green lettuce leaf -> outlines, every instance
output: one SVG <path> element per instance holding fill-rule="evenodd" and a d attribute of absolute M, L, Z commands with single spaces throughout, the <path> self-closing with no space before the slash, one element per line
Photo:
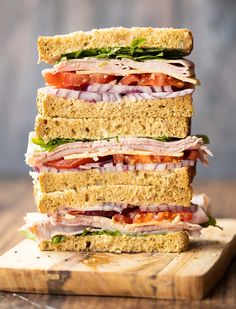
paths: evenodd
<path fill-rule="evenodd" d="M 197 134 L 196 136 L 203 139 L 203 142 L 206 144 L 210 144 L 210 140 L 208 136 L 206 135 L 201 134 Z"/>
<path fill-rule="evenodd" d="M 51 244 L 57 244 L 64 241 L 66 238 L 64 236 L 60 235 L 57 235 L 53 237 L 51 242 L 53 243 Z"/>
<path fill-rule="evenodd" d="M 23 230 L 19 231 L 24 235 L 25 238 L 32 240 L 36 240 L 36 238 L 35 234 L 34 234 L 31 232 L 27 230 Z"/>
<path fill-rule="evenodd" d="M 166 142 L 171 140 L 172 139 L 164 135 L 163 135 L 161 136 L 160 136 L 156 138 L 150 138 L 153 139 L 163 142 Z"/>
<path fill-rule="evenodd" d="M 42 138 L 33 137 L 31 140 L 33 143 L 41 147 L 43 149 L 41 150 L 49 151 L 49 152 L 54 150 L 55 149 L 59 146 L 63 144 L 79 141 L 78 139 L 72 139 L 58 138 L 50 140 L 48 143 L 45 143 Z M 85 141 L 87 140 L 82 140 Z"/>
<path fill-rule="evenodd" d="M 216 219 L 209 215 L 208 218 L 209 218 L 208 221 L 200 225 L 204 228 L 207 228 L 209 226 L 213 226 L 218 228 L 222 230 L 223 230 L 223 228 L 217 225 Z"/>
<path fill-rule="evenodd" d="M 77 234 L 76 236 L 80 236 L 95 235 L 103 235 L 118 236 L 122 236 L 122 233 L 121 232 L 117 230 L 113 231 L 106 230 L 96 231 L 91 231 L 87 229 L 84 229 L 82 233 Z"/>
<path fill-rule="evenodd" d="M 84 229 L 81 233 L 76 234 L 76 236 L 80 236 L 95 235 L 103 235 L 118 236 L 122 236 L 122 234 L 121 232 L 117 230 L 113 231 L 104 230 L 98 231 L 89 231 L 88 229 Z M 66 240 L 65 236 L 59 235 L 57 235 L 53 237 L 51 241 L 53 245 L 54 244 L 57 244 L 62 242 Z"/>
<path fill-rule="evenodd" d="M 138 38 L 133 41 L 129 47 L 112 47 L 96 49 L 88 49 L 80 50 L 73 52 L 62 54 L 59 62 L 62 61 L 72 59 L 79 59 L 87 57 L 91 57 L 107 59 L 107 58 L 116 59 L 120 59 L 125 58 L 132 59 L 136 61 L 143 61 L 153 59 L 175 59 L 182 58 L 185 54 L 181 51 L 176 49 L 172 50 L 165 49 L 159 48 L 142 48 L 141 46 L 146 42 L 146 38 Z"/>
<path fill-rule="evenodd" d="M 127 235 L 136 237 L 137 236 L 141 236 L 146 237 L 144 236 L 149 236 L 149 234 L 124 234 L 122 233 L 118 230 L 111 231 L 109 230 L 91 231 L 89 229 L 85 229 L 80 233 L 79 233 L 74 236 L 80 236 L 82 237 L 92 235 L 101 235 L 118 236 L 123 236 Z M 57 235 L 52 238 L 52 243 L 55 244 L 62 242 L 66 239 L 65 237 L 61 235 Z M 166 235 L 166 233 L 164 232 L 163 232 L 159 234 Z"/>

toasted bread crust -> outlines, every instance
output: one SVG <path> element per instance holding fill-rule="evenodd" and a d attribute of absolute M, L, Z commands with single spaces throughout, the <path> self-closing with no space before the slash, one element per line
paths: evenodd
<path fill-rule="evenodd" d="M 125 28 L 121 27 L 115 27 L 117 28 L 96 29 L 86 32 L 79 31 L 66 35 L 58 35 L 50 37 L 43 36 L 39 36 L 38 41 L 38 46 L 39 62 L 43 61 L 50 64 L 54 64 L 59 59 L 62 54 L 84 49 L 108 47 L 125 47 L 130 46 L 134 39 L 140 38 L 144 38 L 147 40 L 141 47 L 148 48 L 179 49 L 186 55 L 191 53 L 193 46 L 193 40 L 192 33 L 187 29 L 160 28 L 142 27 Z"/>
<path fill-rule="evenodd" d="M 101 173 L 98 169 L 86 170 L 85 171 L 56 173 L 49 172 L 45 173 L 36 174 L 38 186 L 41 192 L 48 193 L 56 191 L 61 191 L 69 189 L 78 189 L 81 187 L 99 185 L 121 185 L 156 186 L 156 190 L 161 190 L 162 186 L 169 187 L 186 187 L 191 183 L 195 174 L 195 167 L 184 167 L 171 170 L 153 171 L 146 170 L 118 172 L 105 172 Z"/>
<path fill-rule="evenodd" d="M 145 252 L 149 253 L 154 252 L 181 252 L 187 250 L 189 243 L 189 238 L 186 232 L 181 231 L 162 235 L 130 236 L 126 235 L 122 236 L 98 235 L 76 236 L 67 236 L 64 241 L 54 245 L 51 241 L 42 241 L 40 244 L 40 250 L 45 251 L 86 251 L 109 252 L 120 253 L 125 252 L 132 253 Z"/>
<path fill-rule="evenodd" d="M 93 118 L 71 119 L 55 117 L 56 118 L 48 118 L 37 115 L 35 125 L 35 130 L 37 137 L 41 138 L 46 142 L 52 139 L 58 138 L 91 139 L 100 139 L 118 136 L 136 136 L 151 137 L 155 138 L 159 136 L 164 136 L 180 138 L 185 138 L 190 132 L 190 118 L 182 117 L 153 118 L 129 117 L 118 116 L 115 118 Z"/>
<path fill-rule="evenodd" d="M 125 97 L 119 102 L 96 102 L 95 104 L 84 100 L 74 99 L 67 99 L 50 94 L 46 94 L 42 88 L 38 90 L 37 99 L 37 107 L 40 114 L 44 117 L 79 118 L 103 118 L 128 117 L 139 117 L 143 118 L 154 117 L 152 118 L 161 117 L 191 117 L 193 114 L 192 99 L 191 95 L 181 96 L 182 97 L 143 100 L 139 100 L 135 102 L 130 100 Z"/>

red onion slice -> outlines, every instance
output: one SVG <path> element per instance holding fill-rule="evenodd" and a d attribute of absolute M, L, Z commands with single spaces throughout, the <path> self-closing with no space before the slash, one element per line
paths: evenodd
<path fill-rule="evenodd" d="M 150 93 L 154 92 L 161 91 L 160 89 L 161 87 L 141 86 L 135 86 L 123 85 L 99 84 L 92 84 L 88 86 L 86 90 L 90 92 L 102 92 L 117 93 L 121 94 L 134 93 L 141 93 L 139 92 L 146 93 Z"/>
<path fill-rule="evenodd" d="M 122 163 L 118 163 L 115 165 L 116 169 L 117 172 L 122 171 L 123 171 L 123 169 L 124 165 Z"/>
<path fill-rule="evenodd" d="M 101 93 L 97 93 L 87 92 L 81 91 L 78 97 L 79 99 L 83 99 L 89 101 L 95 102 L 98 101 L 102 101 L 102 95 Z"/>
<path fill-rule="evenodd" d="M 124 98 L 126 98 L 132 101 L 163 98 L 169 98 L 183 96 L 193 93 L 194 89 L 190 88 L 179 91 L 173 91 L 170 86 L 159 87 L 137 86 L 131 86 L 100 84 L 93 84 L 94 88 L 91 89 L 95 91 L 80 91 L 68 89 L 48 87 L 43 88 L 40 90 L 48 94 L 54 95 L 68 99 L 76 99 L 85 100 L 89 102 L 112 102 L 116 101 L 118 102 Z M 114 87 L 119 86 L 124 90 L 118 91 L 113 90 L 112 92 L 110 87 Z M 132 89 L 127 90 L 126 86 L 127 87 L 132 87 Z M 146 91 L 144 91 L 143 87 L 149 89 Z M 164 92 L 163 89 L 169 90 Z"/>
<path fill-rule="evenodd" d="M 91 166 L 85 165 L 80 165 L 80 169 L 85 170 L 90 170 L 93 168 Z M 99 166 L 98 167 L 99 169 Z M 73 170 L 73 169 L 72 168 L 72 170 Z M 50 170 L 50 172 L 51 172 L 51 171 Z"/>
<path fill-rule="evenodd" d="M 167 169 L 167 164 L 166 163 L 162 163 L 160 164 L 156 164 L 155 170 L 158 170 L 159 171 Z"/>
<path fill-rule="evenodd" d="M 131 164 L 127 165 L 127 170 L 132 171 L 136 170 L 135 169 L 135 165 Z"/>
<path fill-rule="evenodd" d="M 162 90 L 163 92 L 162 87 L 158 86 L 151 86 L 151 88 L 153 91 L 154 92 L 162 92 Z"/>
<path fill-rule="evenodd" d="M 170 86 L 163 86 L 164 92 L 173 92 L 172 87 Z"/>
<path fill-rule="evenodd" d="M 86 90 L 90 92 L 98 92 L 103 93 L 107 92 L 112 93 L 126 94 L 131 93 L 146 93 L 150 94 L 154 93 L 165 92 L 172 93 L 173 91 L 172 87 L 170 86 L 162 86 L 164 87 L 156 86 L 142 86 L 122 85 L 118 84 L 114 85 L 108 84 L 100 84 L 95 83 L 95 84 L 89 84 Z"/>
<path fill-rule="evenodd" d="M 157 164 L 155 163 L 145 163 L 147 164 L 143 164 L 143 168 L 146 170 L 155 170 Z"/>

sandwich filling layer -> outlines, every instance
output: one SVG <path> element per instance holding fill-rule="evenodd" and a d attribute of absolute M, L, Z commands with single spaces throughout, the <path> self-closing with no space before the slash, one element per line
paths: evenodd
<path fill-rule="evenodd" d="M 85 141 L 67 140 L 65 139 L 54 141 L 53 140 L 46 144 L 42 140 L 35 138 L 33 134 L 30 134 L 28 148 L 26 156 L 26 162 L 37 171 L 40 171 L 43 167 L 54 168 L 58 170 L 85 169 L 99 168 L 102 170 L 110 169 L 110 171 L 120 170 L 138 170 L 143 169 L 152 170 L 178 168 L 184 166 L 194 166 L 197 159 L 200 159 L 203 163 L 207 164 L 208 155 L 212 155 L 204 143 L 203 139 L 195 136 L 191 136 L 177 141 L 162 141 L 148 138 L 128 137 L 113 138 L 105 140 Z"/>
<path fill-rule="evenodd" d="M 194 65 L 192 62 L 186 59 L 174 60 L 149 60 L 142 62 L 134 61 L 130 59 L 106 59 L 86 58 L 73 60 L 63 61 L 56 65 L 51 69 L 47 69 L 42 72 L 46 84 L 53 87 L 81 91 L 79 92 L 67 92 L 68 98 L 89 98 L 95 102 L 101 100 L 101 95 L 106 94 L 104 95 L 105 101 L 111 98 L 112 101 L 120 100 L 122 96 L 127 95 L 133 99 L 148 99 L 161 98 L 167 96 L 180 96 L 192 93 L 194 86 L 200 82 L 195 78 Z M 65 90 L 59 93 L 65 95 Z"/>
<path fill-rule="evenodd" d="M 25 219 L 26 223 L 21 229 L 28 232 L 39 240 L 53 240 L 57 236 L 61 237 L 71 235 L 77 235 L 84 236 L 90 234 L 109 234 L 115 236 L 119 236 L 123 234 L 133 236 L 166 233 L 181 231 L 185 231 L 192 235 L 199 235 L 201 228 L 210 224 L 215 225 L 215 221 L 209 215 L 207 211 L 208 204 L 207 199 L 204 195 L 199 195 L 194 197 L 194 201 L 199 204 L 188 207 L 165 205 L 136 206 L 125 204 L 110 203 L 91 207 L 91 209 L 87 208 L 86 211 L 76 208 L 63 207 L 51 213 L 46 214 L 32 213 L 28 213 Z"/>

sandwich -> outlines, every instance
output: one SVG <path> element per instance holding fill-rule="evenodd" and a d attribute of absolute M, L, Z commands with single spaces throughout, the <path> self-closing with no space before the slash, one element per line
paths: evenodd
<path fill-rule="evenodd" d="M 37 105 L 39 112 L 36 120 L 35 129 L 36 135 L 46 141 L 58 138 L 78 138 L 95 139 L 110 138 L 116 136 L 135 136 L 156 137 L 165 135 L 169 137 L 184 138 L 190 133 L 191 116 L 193 112 L 191 95 L 194 90 L 194 86 L 200 82 L 195 78 L 194 65 L 191 61 L 181 57 L 190 53 L 192 46 L 192 34 L 187 30 L 140 28 L 112 28 L 108 29 L 93 30 L 89 32 L 79 32 L 66 36 L 40 37 L 38 41 L 39 59 L 54 64 L 53 68 L 44 70 L 42 73 L 47 86 L 38 90 L 37 99 Z"/>
<path fill-rule="evenodd" d="M 191 184 L 196 172 L 196 164 L 198 160 L 206 164 L 211 153 L 207 147 L 208 139 L 204 136 L 191 135 L 191 118 L 193 114 L 192 97 L 195 87 L 199 82 L 195 75 L 194 63 L 184 57 L 190 54 L 193 44 L 191 31 L 184 29 L 129 28 L 118 27 L 51 37 L 39 37 L 38 42 L 39 60 L 54 65 L 49 69 L 43 70 L 42 74 L 45 82 L 45 87 L 38 90 L 37 95 L 38 114 L 35 123 L 35 131 L 30 133 L 25 162 L 34 170 L 31 174 L 33 178 L 35 200 L 39 213 L 27 214 L 24 230 L 37 239 L 41 250 L 54 250 L 126 252 L 179 252 L 187 249 L 190 235 L 198 235 L 203 225 L 215 225 L 215 221 L 210 217 L 206 208 L 194 202 Z"/>
<path fill-rule="evenodd" d="M 73 208 L 69 207 L 59 208 L 56 211 L 45 214 L 37 213 L 27 213 L 25 220 L 26 224 L 21 229 L 28 238 L 39 240 L 39 246 L 41 250 L 65 251 L 87 251 L 110 252 L 118 253 L 125 252 L 133 253 L 144 252 L 180 252 L 186 250 L 189 244 L 189 235 L 194 236 L 199 236 L 201 229 L 212 225 L 216 226 L 216 221 L 208 214 L 208 199 L 204 194 L 194 196 L 193 195 L 191 207 L 187 207 L 170 205 L 161 205 L 137 206 L 124 203 L 106 203 L 98 205 L 94 205 L 85 211 L 79 208 Z"/>

